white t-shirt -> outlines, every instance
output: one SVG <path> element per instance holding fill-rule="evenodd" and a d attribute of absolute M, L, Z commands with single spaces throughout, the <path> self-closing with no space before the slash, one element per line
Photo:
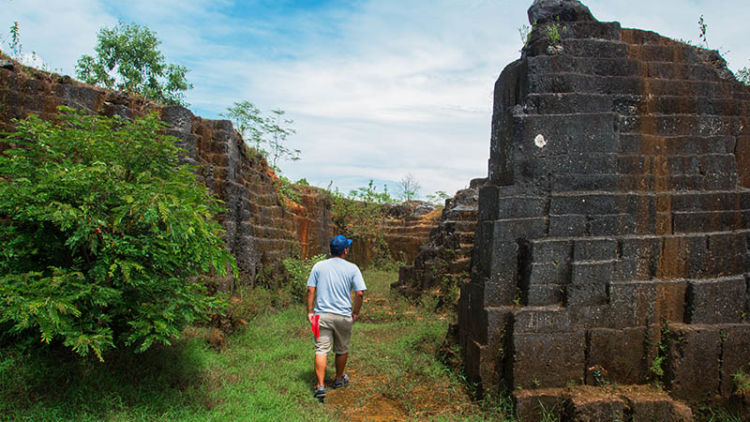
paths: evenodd
<path fill-rule="evenodd" d="M 351 316 L 352 312 L 351 291 L 363 291 L 367 289 L 359 268 L 354 264 L 336 256 L 314 264 L 306 286 L 316 288 L 316 298 L 315 314 L 330 313 L 347 316 Z"/>

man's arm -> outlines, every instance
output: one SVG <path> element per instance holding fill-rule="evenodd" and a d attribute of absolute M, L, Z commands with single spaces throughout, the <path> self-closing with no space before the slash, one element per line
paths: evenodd
<path fill-rule="evenodd" d="M 364 291 L 360 290 L 359 291 L 355 291 L 353 307 L 352 312 L 352 318 L 354 323 L 357 319 L 359 314 L 359 312 L 363 303 L 363 297 Z"/>
<path fill-rule="evenodd" d="M 314 314 L 314 304 L 316 288 L 314 287 L 310 287 L 308 286 L 306 302 L 307 304 L 307 309 L 308 319 L 312 325 L 312 318 Z"/>

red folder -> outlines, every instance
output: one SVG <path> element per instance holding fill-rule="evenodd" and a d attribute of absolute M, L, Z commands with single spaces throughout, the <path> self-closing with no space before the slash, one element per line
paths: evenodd
<path fill-rule="evenodd" d="M 311 329 L 316 338 L 320 337 L 319 336 L 319 321 L 320 315 L 314 315 L 312 318 Z"/>

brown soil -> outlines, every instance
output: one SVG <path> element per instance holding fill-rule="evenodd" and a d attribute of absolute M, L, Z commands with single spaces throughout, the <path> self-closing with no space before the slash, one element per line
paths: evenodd
<path fill-rule="evenodd" d="M 479 406 L 473 401 L 465 388 L 450 380 L 447 375 L 437 379 L 404 371 L 395 375 L 379 373 L 377 364 L 372 357 L 358 355 L 355 351 L 350 357 L 346 372 L 352 380 L 348 386 L 335 390 L 329 387 L 324 405 L 341 420 L 354 421 L 391 421 L 422 420 L 442 416 L 450 420 L 461 419 L 469 415 L 476 415 L 480 413 Z M 395 310 L 386 298 L 374 295 L 366 298 L 365 306 L 369 313 L 389 314 L 388 320 L 401 319 L 418 320 L 421 316 L 412 308 Z M 372 342 L 392 342 L 397 340 L 398 333 L 386 331 L 369 337 Z M 416 345 L 417 349 L 430 354 L 438 353 L 436 348 Z M 332 377 L 330 366 L 326 377 Z"/>

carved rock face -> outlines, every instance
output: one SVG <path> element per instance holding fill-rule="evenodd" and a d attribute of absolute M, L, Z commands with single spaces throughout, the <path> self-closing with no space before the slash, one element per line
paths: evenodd
<path fill-rule="evenodd" d="M 577 0 L 536 0 L 528 10 L 529 21 L 532 25 L 537 24 L 541 24 L 558 20 L 566 22 L 583 21 L 591 21 L 595 19 L 588 8 Z"/>

